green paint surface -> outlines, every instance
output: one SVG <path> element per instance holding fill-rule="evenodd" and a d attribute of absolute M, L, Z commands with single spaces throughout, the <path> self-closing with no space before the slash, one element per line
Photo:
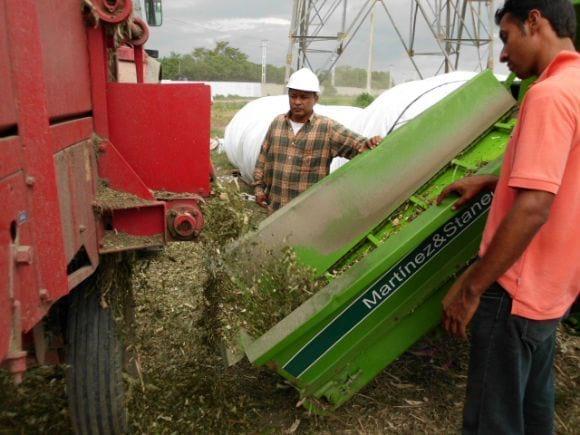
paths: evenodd
<path fill-rule="evenodd" d="M 350 162 L 316 184 L 262 222 L 257 231 L 247 236 L 243 241 L 261 251 L 280 248 L 286 245 L 292 246 L 302 262 L 314 268 L 321 275 L 330 269 L 362 241 L 388 216 L 470 144 L 487 131 L 494 122 L 511 110 L 515 102 L 511 96 L 489 71 L 478 75 L 435 105 L 385 138 L 377 148 L 356 157 Z M 457 174 L 467 167 L 478 167 L 472 163 L 467 162 L 457 168 Z"/>
<path fill-rule="evenodd" d="M 433 201 L 446 185 L 475 171 L 482 173 L 498 173 L 514 122 L 508 112 L 491 121 L 480 135 L 454 155 L 422 185 L 412 192 L 371 228 L 360 233 L 355 243 L 349 242 L 332 254 L 320 256 L 315 249 L 296 246 L 302 257 L 333 277 L 327 286 L 262 336 L 245 344 L 246 353 L 252 364 L 272 367 L 298 388 L 313 410 L 318 409 L 316 405 L 320 400 L 335 408 L 348 400 L 418 339 L 439 323 L 441 314 L 441 299 L 454 278 L 476 255 L 488 211 L 481 209 L 469 218 L 470 205 L 459 211 L 452 210 L 454 199 L 450 197 L 437 207 Z M 474 94 L 472 89 L 464 88 L 455 95 L 462 103 L 449 113 L 444 100 L 433 108 L 441 119 L 438 125 L 425 125 L 419 120 L 409 122 L 407 132 L 429 128 L 429 135 L 423 130 L 419 136 L 402 132 L 423 140 L 444 134 L 433 130 L 445 130 L 449 123 L 444 122 L 445 117 L 456 115 L 463 104 L 465 112 L 475 105 L 479 113 L 487 109 L 486 91 L 489 85 L 495 90 L 495 83 L 488 81 Z M 443 235 L 449 236 L 424 265 L 418 258 Z M 361 158 L 360 167 L 353 162 L 345 167 L 344 174 L 352 170 L 361 183 L 371 175 L 359 173 L 365 165 Z M 422 265 L 404 274 L 404 280 L 394 274 L 411 261 Z M 405 153 L 397 161 L 413 159 L 412 153 Z M 382 287 L 386 296 L 378 298 L 376 291 Z M 340 225 L 329 227 L 328 232 L 340 231 Z M 345 217 L 345 224 L 350 224 L 350 215 Z M 453 233 L 453 225 L 460 229 Z M 487 207 L 492 199 L 486 198 Z"/>

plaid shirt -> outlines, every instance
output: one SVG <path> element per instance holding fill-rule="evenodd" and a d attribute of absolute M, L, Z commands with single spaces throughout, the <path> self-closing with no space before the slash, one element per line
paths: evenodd
<path fill-rule="evenodd" d="M 287 203 L 314 184 L 329 174 L 331 161 L 334 157 L 339 156 L 351 159 L 363 151 L 368 139 L 349 130 L 340 124 L 324 116 L 313 114 L 298 132 L 294 134 L 289 119 L 290 112 L 276 117 L 271 124 L 263 143 L 254 173 L 254 185 L 256 194 L 265 193 L 269 196 L 271 209 L 276 210 Z"/>

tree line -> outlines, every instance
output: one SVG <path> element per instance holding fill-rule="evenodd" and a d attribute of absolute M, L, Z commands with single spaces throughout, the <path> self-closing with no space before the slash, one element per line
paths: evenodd
<path fill-rule="evenodd" d="M 257 82 L 261 81 L 261 65 L 250 61 L 247 55 L 240 50 L 231 46 L 225 41 L 219 41 L 213 49 L 202 48 L 196 48 L 189 54 L 172 53 L 168 56 L 161 59 L 163 79 L 176 80 L 209 81 L 224 81 Z M 348 66 L 340 66 L 335 69 L 335 86 L 349 86 L 362 88 L 366 86 L 366 69 L 356 68 Z M 266 71 L 267 83 L 284 84 L 285 66 L 278 67 L 268 63 Z M 383 89 L 388 88 L 390 81 L 390 72 L 372 71 L 372 84 L 374 89 Z M 328 77 L 322 84 L 331 83 Z"/>

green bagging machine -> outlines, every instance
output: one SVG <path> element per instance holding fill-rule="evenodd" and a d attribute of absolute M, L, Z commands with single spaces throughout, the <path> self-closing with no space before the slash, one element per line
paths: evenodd
<path fill-rule="evenodd" d="M 329 284 L 260 337 L 255 338 L 240 333 L 240 343 L 246 356 L 255 365 L 269 367 L 290 381 L 300 392 L 306 406 L 318 412 L 340 406 L 427 332 L 441 322 L 441 300 L 456 276 L 476 255 L 493 193 L 485 193 L 459 211 L 452 210 L 453 198 L 436 207 L 434 201 L 444 186 L 470 173 L 497 173 L 514 124 L 512 117 L 516 102 L 506 88 L 489 72 L 483 72 L 413 120 L 386 137 L 379 147 L 358 157 L 329 176 L 265 220 L 256 231 L 241 241 L 263 252 L 289 245 L 295 250 L 300 261 L 329 278 Z"/>

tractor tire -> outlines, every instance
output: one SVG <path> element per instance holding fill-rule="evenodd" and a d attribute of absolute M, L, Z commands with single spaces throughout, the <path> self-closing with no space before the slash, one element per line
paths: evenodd
<path fill-rule="evenodd" d="M 114 317 L 112 308 L 103 305 L 97 270 L 94 276 L 89 279 L 70 295 L 67 323 L 67 391 L 71 418 L 75 433 L 84 435 L 103 434 L 122 434 L 127 432 L 127 415 L 124 397 L 123 372 L 124 364 L 124 349 Z"/>

